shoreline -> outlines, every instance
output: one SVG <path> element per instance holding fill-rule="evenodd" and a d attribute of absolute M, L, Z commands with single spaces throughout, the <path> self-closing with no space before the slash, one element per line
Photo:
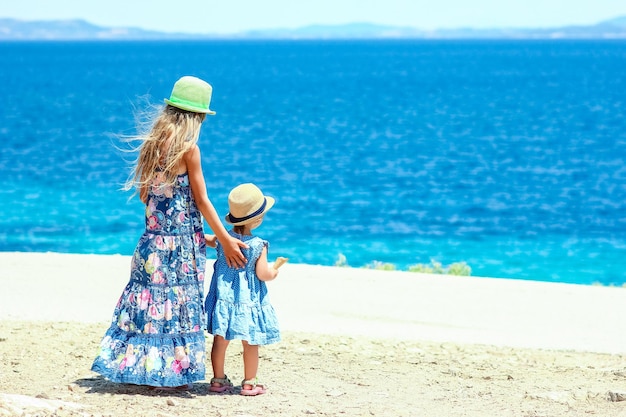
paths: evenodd
<path fill-rule="evenodd" d="M 626 332 L 615 331 L 614 320 L 626 316 L 626 288 L 465 276 L 432 275 L 402 271 L 390 271 L 287 263 L 281 269 L 278 278 L 268 284 L 269 296 L 276 309 L 282 330 L 337 335 L 362 336 L 403 340 L 467 343 L 526 348 L 573 350 L 603 353 L 626 353 Z M 0 281 L 4 289 L 0 294 L 0 319 L 39 320 L 93 323 L 107 323 L 122 290 L 128 280 L 130 256 L 50 253 L 0 252 Z M 207 290 L 213 261 L 207 260 Z"/>

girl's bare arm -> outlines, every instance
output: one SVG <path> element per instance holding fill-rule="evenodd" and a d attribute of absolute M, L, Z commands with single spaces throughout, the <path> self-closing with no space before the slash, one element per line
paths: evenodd
<path fill-rule="evenodd" d="M 214 207 L 207 194 L 206 187 L 201 165 L 201 157 L 199 147 L 196 145 L 186 153 L 184 158 L 190 182 L 191 189 L 197 206 L 224 249 L 226 260 L 229 266 L 245 267 L 246 259 L 240 248 L 248 248 L 246 244 L 230 236 L 222 224 Z"/>
<path fill-rule="evenodd" d="M 258 278 L 262 281 L 269 281 L 275 279 L 278 274 L 278 270 L 271 267 L 270 266 L 267 259 L 267 247 L 263 247 L 261 254 L 256 263 L 255 267 L 255 271 Z"/>

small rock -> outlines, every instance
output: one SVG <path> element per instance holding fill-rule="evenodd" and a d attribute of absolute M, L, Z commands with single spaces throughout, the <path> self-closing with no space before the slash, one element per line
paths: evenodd
<path fill-rule="evenodd" d="M 69 384 L 67 387 L 69 391 L 75 392 L 77 391 L 79 387 L 76 383 L 71 383 L 73 384 Z"/>
<path fill-rule="evenodd" d="M 626 401 L 626 393 L 624 392 L 610 391 L 608 393 L 608 400 L 612 402 L 617 402 Z"/>
<path fill-rule="evenodd" d="M 170 398 L 168 398 L 166 402 L 168 406 L 176 406 L 179 404 L 176 401 Z"/>
<path fill-rule="evenodd" d="M 338 397 L 345 394 L 345 393 L 339 390 L 331 390 L 326 393 L 327 396 L 336 397 Z"/>
<path fill-rule="evenodd" d="M 529 394 L 525 395 L 529 398 L 534 399 L 548 400 L 556 402 L 563 404 L 567 404 L 568 400 L 572 398 L 571 394 L 566 391 L 549 391 L 551 392 L 546 392 L 534 394 Z"/>

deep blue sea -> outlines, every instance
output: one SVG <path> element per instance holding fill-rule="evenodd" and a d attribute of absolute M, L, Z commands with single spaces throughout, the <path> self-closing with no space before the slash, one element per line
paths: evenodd
<path fill-rule="evenodd" d="M 342 254 L 350 266 L 359 267 L 377 261 L 395 264 L 400 270 L 414 264 L 467 262 L 473 275 L 588 284 L 620 284 L 626 283 L 626 41 L 277 41 L 269 42 L 90 42 L 0 43 L 0 251 L 64 252 L 131 255 L 143 228 L 143 206 L 120 188 L 130 171 L 122 137 L 135 133 L 136 113 L 169 97 L 173 83 L 182 75 L 196 75 L 214 84 L 212 107 L 218 114 L 205 122 L 200 141 L 209 195 L 221 216 L 227 213 L 227 194 L 237 183 L 253 182 L 278 201 L 257 233 L 271 242 L 270 257 L 286 256 L 296 263 L 334 265 Z"/>

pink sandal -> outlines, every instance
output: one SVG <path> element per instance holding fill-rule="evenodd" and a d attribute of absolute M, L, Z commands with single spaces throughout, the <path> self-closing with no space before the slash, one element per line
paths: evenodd
<path fill-rule="evenodd" d="M 234 386 L 225 374 L 224 378 L 212 378 L 210 382 L 209 392 L 219 393 L 222 393 L 229 390 Z M 213 385 L 216 384 L 218 385 Z"/>
<path fill-rule="evenodd" d="M 239 394 L 246 396 L 254 396 L 263 394 L 266 392 L 266 388 L 264 384 L 258 383 L 258 378 L 254 378 L 253 380 L 243 380 L 241 386 L 242 384 L 242 388 Z M 246 389 L 243 387 L 247 385 L 252 387 L 250 389 Z"/>

